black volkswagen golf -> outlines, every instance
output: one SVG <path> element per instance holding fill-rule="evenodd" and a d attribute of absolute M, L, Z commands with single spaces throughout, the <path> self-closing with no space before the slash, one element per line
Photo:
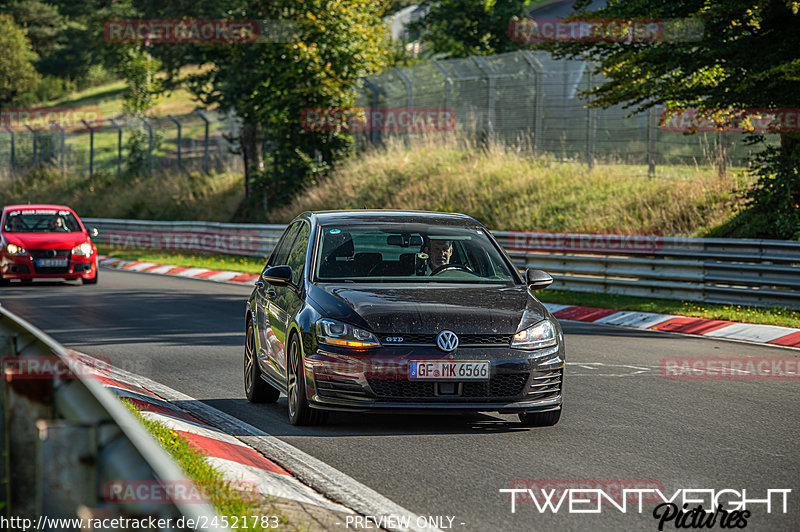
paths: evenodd
<path fill-rule="evenodd" d="M 523 279 L 495 238 L 476 220 L 461 214 L 364 210 L 304 213 L 290 223 L 274 249 L 247 303 L 244 363 L 245 393 L 250 402 L 275 402 L 283 391 L 287 396 L 290 423 L 300 425 L 321 423 L 329 410 L 401 412 L 426 410 L 440 412 L 484 411 L 516 414 L 527 427 L 556 425 L 561 415 L 565 347 L 560 325 L 530 291 L 548 286 L 553 280 L 544 271 L 528 269 Z"/>

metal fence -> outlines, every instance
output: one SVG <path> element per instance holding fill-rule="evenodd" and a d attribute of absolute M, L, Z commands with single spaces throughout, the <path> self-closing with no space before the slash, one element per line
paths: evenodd
<path fill-rule="evenodd" d="M 107 483 L 125 483 L 129 486 L 143 485 L 184 486 L 189 482 L 179 468 L 126 407 L 96 379 L 79 370 L 87 360 L 79 358 L 29 323 L 0 306 L 0 352 L 2 359 L 3 378 L 0 384 L 0 438 L 3 449 L 3 459 L 0 463 L 1 515 L 30 519 L 42 530 L 79 530 L 72 524 L 47 524 L 43 518 L 64 519 L 80 517 L 84 520 L 121 517 L 132 519 L 171 519 L 172 527 L 159 526 L 159 530 L 177 530 L 180 517 L 198 522 L 215 523 L 216 512 L 206 503 L 157 501 L 155 497 L 142 497 L 135 500 L 108 501 Z"/>
<path fill-rule="evenodd" d="M 588 109 L 586 100 L 579 96 L 580 91 L 599 85 L 601 80 L 584 61 L 554 60 L 548 52 L 527 50 L 498 55 L 434 61 L 403 68 L 397 68 L 363 78 L 358 90 L 358 105 L 367 108 L 447 108 L 453 110 L 456 118 L 455 133 L 482 142 L 489 138 L 539 154 L 550 154 L 561 160 L 579 160 L 592 165 L 596 162 L 616 162 L 649 165 L 651 173 L 657 165 L 708 165 L 721 167 L 743 165 L 753 151 L 760 151 L 764 146 L 746 146 L 744 133 L 722 132 L 686 134 L 660 129 L 658 120 L 662 107 L 628 117 L 630 111 L 618 106 L 607 109 Z M 385 128 L 357 134 L 358 145 L 362 148 L 379 143 L 391 136 L 410 138 L 423 134 L 416 132 L 388 132 Z M 766 135 L 766 143 L 777 143 L 777 135 Z"/>
<path fill-rule="evenodd" d="M 140 175 L 154 175 L 170 171 L 241 172 L 243 167 L 238 145 L 240 122 L 235 116 L 214 111 L 196 111 L 188 114 L 135 118 L 102 119 L 94 126 L 87 125 L 70 130 L 61 130 L 51 126 L 46 129 L 0 128 L 0 178 L 26 172 L 38 167 L 54 168 L 86 176 L 101 172 L 119 175 L 124 172 Z"/>
<path fill-rule="evenodd" d="M 584 234 L 559 234 L 512 232 L 492 232 L 520 268 L 532 267 L 548 271 L 554 278 L 553 288 L 572 291 L 631 295 L 635 296 L 758 306 L 781 306 L 800 308 L 800 242 L 771 240 L 681 238 Z M 86 218 L 84 222 L 101 230 L 98 242 L 114 248 L 159 249 L 267 257 L 285 227 L 279 225 L 225 224 L 206 222 L 162 222 Z"/>

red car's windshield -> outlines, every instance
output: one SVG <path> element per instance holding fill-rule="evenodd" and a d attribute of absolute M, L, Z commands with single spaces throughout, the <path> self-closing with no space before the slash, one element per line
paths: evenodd
<path fill-rule="evenodd" d="M 79 232 L 82 230 L 74 214 L 65 210 L 45 209 L 37 210 L 21 210 L 8 212 L 5 218 L 2 231 L 12 233 L 38 233 Z"/>

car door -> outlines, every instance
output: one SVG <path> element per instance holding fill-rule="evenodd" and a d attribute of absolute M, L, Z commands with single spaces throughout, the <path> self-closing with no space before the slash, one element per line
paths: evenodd
<path fill-rule="evenodd" d="M 292 286 L 274 287 L 275 293 L 270 299 L 269 309 L 270 313 L 270 322 L 273 332 L 280 342 L 281 348 L 272 361 L 275 368 L 282 379 L 286 377 L 286 353 L 283 347 L 286 345 L 288 325 L 304 303 L 302 298 L 303 288 L 304 267 L 310 234 L 310 227 L 307 222 L 301 221 L 297 235 L 290 249 L 285 263 L 292 268 Z"/>
<path fill-rule="evenodd" d="M 276 295 L 276 288 L 259 280 L 255 289 L 257 329 L 259 347 L 258 352 L 258 360 L 262 371 L 275 379 L 280 379 L 281 372 L 276 368 L 276 361 L 285 357 L 282 353 L 284 347 L 273 329 L 273 317 L 274 312 L 270 309 L 273 299 Z M 288 253 L 300 227 L 298 221 L 287 228 L 270 257 L 265 268 L 286 263 Z"/>

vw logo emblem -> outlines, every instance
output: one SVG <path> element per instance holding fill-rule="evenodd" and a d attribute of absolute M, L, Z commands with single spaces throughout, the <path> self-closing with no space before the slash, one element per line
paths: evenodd
<path fill-rule="evenodd" d="M 440 349 L 446 352 L 450 352 L 456 349 L 458 345 L 458 338 L 456 334 L 449 330 L 445 330 L 440 332 L 437 336 L 437 344 Z"/>
<path fill-rule="evenodd" d="M 54 257 L 58 254 L 57 253 L 55 249 L 51 249 L 47 250 L 47 255 L 50 257 Z"/>

